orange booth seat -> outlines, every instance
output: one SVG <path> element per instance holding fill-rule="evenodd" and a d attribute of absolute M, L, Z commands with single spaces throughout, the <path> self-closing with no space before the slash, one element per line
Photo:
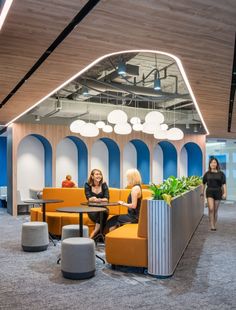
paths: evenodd
<path fill-rule="evenodd" d="M 139 220 L 138 224 L 127 224 L 120 227 L 106 234 L 106 245 L 105 249 L 106 253 L 106 261 L 112 265 L 120 265 L 136 267 L 148 267 L 148 247 L 147 224 L 147 200 L 143 200 L 141 206 Z"/>
<path fill-rule="evenodd" d="M 67 213 L 55 211 L 59 208 L 64 207 L 73 207 L 80 206 L 81 203 L 87 201 L 84 192 L 84 188 L 43 188 L 43 199 L 59 199 L 64 201 L 59 203 L 46 204 L 46 221 L 48 224 L 48 229 L 51 234 L 61 236 L 62 227 L 65 225 L 74 224 L 79 224 L 79 213 Z M 110 198 L 110 202 L 115 202 L 121 200 L 126 201 L 128 196 L 130 192 L 130 189 L 109 188 Z M 126 214 L 128 209 L 123 206 L 119 205 L 115 206 L 108 206 L 109 212 L 109 217 L 120 214 Z M 41 208 L 31 208 L 30 212 L 31 214 L 31 221 L 42 221 L 42 212 Z M 94 223 L 89 219 L 86 213 L 83 216 L 83 223 L 89 227 L 90 234 L 94 227 Z M 146 189 L 143 192 L 143 199 L 151 196 L 150 190 Z"/>

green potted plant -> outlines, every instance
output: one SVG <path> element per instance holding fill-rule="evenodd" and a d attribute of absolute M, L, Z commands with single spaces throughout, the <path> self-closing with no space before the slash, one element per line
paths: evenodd
<path fill-rule="evenodd" d="M 198 186 L 202 183 L 202 179 L 200 177 L 196 176 L 177 178 L 173 176 L 171 176 L 161 184 L 157 185 L 155 184 L 151 184 L 149 188 L 151 190 L 152 194 L 153 200 L 164 200 L 170 207 L 171 205 L 171 200 L 176 197 L 182 195 L 186 192 Z"/>

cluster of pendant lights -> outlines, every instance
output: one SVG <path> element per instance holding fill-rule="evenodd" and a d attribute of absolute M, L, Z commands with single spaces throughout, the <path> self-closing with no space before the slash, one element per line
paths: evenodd
<path fill-rule="evenodd" d="M 182 130 L 175 127 L 168 129 L 168 125 L 164 123 L 164 115 L 160 112 L 156 111 L 152 111 L 148 113 L 145 117 L 145 121 L 142 125 L 140 118 L 136 116 L 131 118 L 129 124 L 127 114 L 123 110 L 117 109 L 112 111 L 108 114 L 107 119 L 108 123 L 113 124 L 114 128 L 110 125 L 102 121 L 99 121 L 95 124 L 91 123 L 87 123 L 82 120 L 77 120 L 71 123 L 70 128 L 71 132 L 79 134 L 84 137 L 95 137 L 99 135 L 99 129 L 106 133 L 110 133 L 114 131 L 117 134 L 124 135 L 131 134 L 132 130 L 137 131 L 141 131 L 145 133 L 154 135 L 155 139 L 181 140 L 184 135 Z"/>

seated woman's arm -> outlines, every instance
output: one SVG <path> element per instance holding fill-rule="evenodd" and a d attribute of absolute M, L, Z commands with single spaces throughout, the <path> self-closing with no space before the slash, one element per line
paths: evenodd
<path fill-rule="evenodd" d="M 100 201 L 104 202 L 109 201 L 109 189 L 106 183 L 104 182 L 102 185 L 103 198 L 100 198 Z"/>
<path fill-rule="evenodd" d="M 132 203 L 126 203 L 122 201 L 119 201 L 120 204 L 124 206 L 132 209 L 136 209 L 137 205 L 138 198 L 142 197 L 141 196 L 141 190 L 139 186 L 134 186 L 131 191 L 131 195 Z"/>
<path fill-rule="evenodd" d="M 94 196 L 92 196 L 92 193 L 91 188 L 88 183 L 85 183 L 84 187 L 85 195 L 88 201 L 94 202 L 98 200 L 95 199 L 98 199 Z"/>

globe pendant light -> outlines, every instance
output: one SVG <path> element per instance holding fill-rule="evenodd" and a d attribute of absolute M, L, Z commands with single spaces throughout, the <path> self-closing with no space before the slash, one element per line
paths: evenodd
<path fill-rule="evenodd" d="M 167 130 L 168 129 L 168 125 L 166 124 L 162 124 L 160 126 L 162 131 L 163 130 Z"/>
<path fill-rule="evenodd" d="M 77 120 L 73 121 L 70 125 L 70 131 L 74 133 L 80 133 L 80 131 L 82 127 L 85 123 L 85 121 L 81 120 Z"/>
<path fill-rule="evenodd" d="M 153 124 L 157 123 L 162 124 L 164 121 L 164 115 L 160 112 L 156 111 L 152 111 L 148 113 L 145 117 L 145 122 L 150 123 L 155 123 Z"/>
<path fill-rule="evenodd" d="M 114 131 L 115 133 L 123 135 L 130 134 L 132 131 L 131 125 L 128 123 L 125 123 L 121 124 L 116 124 L 114 128 Z"/>
<path fill-rule="evenodd" d="M 167 130 L 158 130 L 154 132 L 154 138 L 157 139 L 161 140 L 162 139 L 167 139 Z"/>
<path fill-rule="evenodd" d="M 147 122 L 145 121 L 144 125 L 143 123 L 143 129 L 141 130 L 145 133 L 150 134 L 154 134 L 155 131 L 160 130 L 160 124 L 156 122 L 157 123 Z"/>
<path fill-rule="evenodd" d="M 105 122 L 101 121 L 97 121 L 95 125 L 96 125 L 97 128 L 101 129 L 105 126 Z"/>
<path fill-rule="evenodd" d="M 94 125 L 96 124 L 91 123 L 87 123 L 83 125 L 80 131 L 81 136 L 86 137 L 96 137 L 99 133 L 99 129 Z"/>
<path fill-rule="evenodd" d="M 184 135 L 183 131 L 180 129 L 175 127 L 170 129 L 167 132 L 167 139 L 175 141 L 175 140 L 179 140 L 183 139 Z"/>
<path fill-rule="evenodd" d="M 138 124 L 142 122 L 141 121 L 140 118 L 135 116 L 136 117 L 132 117 L 130 120 L 130 123 L 134 125 L 134 124 Z"/>
<path fill-rule="evenodd" d="M 128 118 L 126 113 L 122 110 L 118 109 L 111 111 L 108 115 L 107 119 L 109 123 L 116 124 L 120 124 L 127 123 Z"/>
<path fill-rule="evenodd" d="M 132 127 L 134 131 L 142 131 L 143 129 L 143 124 L 139 123 L 137 123 L 132 126 Z"/>
<path fill-rule="evenodd" d="M 103 132 L 108 133 L 114 132 L 113 131 L 113 129 L 111 125 L 106 125 L 102 128 Z"/>

